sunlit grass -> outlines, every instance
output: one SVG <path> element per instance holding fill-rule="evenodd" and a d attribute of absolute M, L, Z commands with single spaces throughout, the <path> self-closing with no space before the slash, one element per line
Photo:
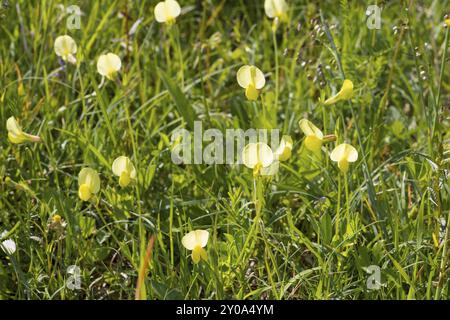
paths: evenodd
<path fill-rule="evenodd" d="M 182 11 L 155 9 L 158 1 L 80 1 L 82 14 L 80 30 L 67 30 L 67 17 L 60 8 L 75 4 L 68 1 L 20 1 L 0 11 L 0 244 L 0 298 L 9 299 L 327 299 L 449 299 L 449 292 L 450 148 L 448 50 L 448 1 L 391 1 L 383 6 L 381 30 L 371 30 L 366 26 L 365 5 L 344 0 L 320 6 L 309 1 L 283 1 L 279 8 L 260 1 L 179 1 Z M 176 165 L 171 158 L 171 134 L 181 127 L 192 131 L 194 120 L 202 121 L 204 129 L 279 128 L 285 140 L 278 153 L 279 167 L 274 178 L 260 175 L 265 159 L 243 165 Z M 74 265 L 81 269 L 81 290 L 70 290 L 66 285 L 68 267 Z M 382 286 L 376 291 L 367 287 L 370 266 L 380 266 Z M 205 239 L 192 239 L 194 230 L 209 232 Z"/>

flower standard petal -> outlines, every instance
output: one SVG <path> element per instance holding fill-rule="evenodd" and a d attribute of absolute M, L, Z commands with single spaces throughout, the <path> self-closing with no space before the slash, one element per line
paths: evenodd
<path fill-rule="evenodd" d="M 323 143 L 323 134 L 321 130 L 316 127 L 313 123 L 306 119 L 303 119 L 299 121 L 299 126 L 302 131 L 306 136 L 304 143 L 305 147 L 309 150 L 315 153 L 320 153 L 321 148 Z"/>
<path fill-rule="evenodd" d="M 7 239 L 0 243 L 0 246 L 5 253 L 9 255 L 11 255 L 15 253 L 17 249 L 16 242 L 11 239 Z"/>
<path fill-rule="evenodd" d="M 72 55 L 72 56 L 76 54 L 77 50 L 77 46 L 75 41 L 71 37 L 67 35 L 63 35 L 56 38 L 54 43 L 54 47 L 55 53 L 59 56 L 65 61 L 69 60 L 70 56 Z"/>
<path fill-rule="evenodd" d="M 344 158 L 346 146 L 346 144 L 340 144 L 334 148 L 330 155 L 330 159 L 333 161 L 337 162 Z"/>
<path fill-rule="evenodd" d="M 11 143 L 19 144 L 28 141 L 35 142 L 39 142 L 41 137 L 37 136 L 31 135 L 22 131 L 22 129 L 14 117 L 9 117 L 6 124 L 8 132 L 8 137 Z"/>
<path fill-rule="evenodd" d="M 356 149 L 352 146 L 348 144 L 346 152 L 347 154 L 346 158 L 348 162 L 356 162 L 358 158 L 358 153 Z"/>
<path fill-rule="evenodd" d="M 293 146 L 293 142 L 291 137 L 288 135 L 284 135 L 282 138 L 279 146 L 275 152 L 275 157 L 280 161 L 285 161 L 289 159 L 291 155 Z"/>
<path fill-rule="evenodd" d="M 196 264 L 200 262 L 201 258 L 201 252 L 203 249 L 199 246 L 197 246 L 193 248 L 192 253 L 192 258 L 194 263 Z"/>
<path fill-rule="evenodd" d="M 117 158 L 113 161 L 112 168 L 113 174 L 120 177 L 119 179 L 119 183 L 122 187 L 126 187 L 131 181 L 131 180 L 136 178 L 136 171 L 134 167 L 134 166 L 129 158 L 125 156 L 121 156 Z"/>
<path fill-rule="evenodd" d="M 244 65 L 238 70 L 237 75 L 237 81 L 238 83 L 241 87 L 246 89 L 250 84 L 252 84 L 251 70 L 251 66 L 247 65 Z"/>
<path fill-rule="evenodd" d="M 181 12 L 181 8 L 178 2 L 174 0 L 167 0 L 165 1 L 166 5 L 166 9 L 170 16 L 169 19 L 174 19 L 179 16 Z"/>
<path fill-rule="evenodd" d="M 353 96 L 353 84 L 351 80 L 346 79 L 343 83 L 341 90 L 335 95 L 324 102 L 325 105 L 330 105 L 335 103 L 341 100 L 348 100 L 352 98 Z"/>
<path fill-rule="evenodd" d="M 287 3 L 283 0 L 265 0 L 264 7 L 266 15 L 270 18 L 284 18 L 287 14 L 288 8 Z"/>
<path fill-rule="evenodd" d="M 108 54 L 100 56 L 97 62 L 97 69 L 100 74 L 111 80 L 114 76 L 121 68 L 121 62 L 120 58 L 116 55 L 112 53 L 108 53 Z"/>
<path fill-rule="evenodd" d="M 248 100 L 254 101 L 257 100 L 258 96 L 259 96 L 259 92 L 255 87 L 254 85 L 250 85 L 246 88 L 245 93 L 245 94 Z"/>
<path fill-rule="evenodd" d="M 175 18 L 179 16 L 181 12 L 181 8 L 177 1 L 173 0 L 167 0 L 160 2 L 155 6 L 154 13 L 156 21 L 160 23 L 169 23 L 174 22 Z"/>
<path fill-rule="evenodd" d="M 209 236 L 209 232 L 206 230 L 195 230 L 196 241 L 198 245 L 203 248 L 204 247 L 207 245 L 208 240 Z"/>
<path fill-rule="evenodd" d="M 338 162 L 338 166 L 341 171 L 345 173 L 348 171 L 349 165 L 350 162 L 354 162 L 356 161 L 358 157 L 358 153 L 356 149 L 352 146 L 349 144 L 343 143 L 334 148 L 330 155 L 330 159 L 333 161 Z"/>
<path fill-rule="evenodd" d="M 274 159 L 274 155 L 270 147 L 264 143 L 260 142 L 258 143 L 250 143 L 245 146 L 242 152 L 242 158 L 244 165 L 251 169 L 254 169 L 256 165 L 260 164 L 263 167 L 267 167 L 272 163 Z"/>
<path fill-rule="evenodd" d="M 154 11 L 155 18 L 157 22 L 162 23 L 166 21 L 166 11 L 165 2 L 160 2 L 155 6 Z"/>
<path fill-rule="evenodd" d="M 256 89 L 260 90 L 261 89 L 264 87 L 265 83 L 265 77 L 262 71 L 258 68 L 254 66 L 252 66 L 250 70 L 251 72 L 251 76 Z"/>
<path fill-rule="evenodd" d="M 79 196 L 82 200 L 86 201 L 94 194 L 98 193 L 100 189 L 100 178 L 97 172 L 90 168 L 83 168 L 79 173 L 78 177 L 79 191 Z"/>

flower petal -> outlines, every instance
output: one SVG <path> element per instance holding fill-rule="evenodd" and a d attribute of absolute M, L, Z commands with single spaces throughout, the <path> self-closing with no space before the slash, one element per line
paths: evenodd
<path fill-rule="evenodd" d="M 341 100 L 348 100 L 352 98 L 353 94 L 353 84 L 351 80 L 346 79 L 343 83 L 341 90 L 335 95 L 324 102 L 325 105 L 330 105 L 335 103 Z"/>
<path fill-rule="evenodd" d="M 97 62 L 97 69 L 100 74 L 110 79 L 111 79 L 114 74 L 121 69 L 121 62 L 120 58 L 116 55 L 112 53 L 108 53 L 108 54 L 100 56 Z"/>
<path fill-rule="evenodd" d="M 22 130 L 20 126 L 14 117 L 11 117 L 7 119 L 7 123 L 6 124 L 8 132 L 16 136 L 18 136 L 22 135 Z"/>
<path fill-rule="evenodd" d="M 283 0 L 265 0 L 264 7 L 266 15 L 270 18 L 274 18 L 276 17 L 280 18 L 285 15 L 286 15 L 288 8 L 287 3 Z"/>
<path fill-rule="evenodd" d="M 195 233 L 197 244 L 201 246 L 202 248 L 206 246 L 208 241 L 209 236 L 209 232 L 205 230 L 194 230 Z"/>
<path fill-rule="evenodd" d="M 243 88 L 247 88 L 251 83 L 252 85 L 251 71 L 250 73 L 251 66 L 247 65 L 244 65 L 238 70 L 237 75 L 237 81 L 240 87 L 241 86 Z"/>
<path fill-rule="evenodd" d="M 270 147 L 264 143 L 260 142 L 258 143 L 250 143 L 245 146 L 242 152 L 242 156 L 243 164 L 249 168 L 253 169 L 257 164 L 263 165 L 261 167 L 266 167 L 272 164 L 274 159 L 274 155 Z"/>
<path fill-rule="evenodd" d="M 306 119 L 303 119 L 299 121 L 299 126 L 303 133 L 307 136 L 313 135 L 316 136 L 319 140 L 323 139 L 323 134 L 321 130 L 316 127 L 313 123 Z"/>
<path fill-rule="evenodd" d="M 291 155 L 293 146 L 293 142 L 291 137 L 288 135 L 284 135 L 282 138 L 279 146 L 275 152 L 275 157 L 280 161 L 285 161 L 289 159 Z"/>
<path fill-rule="evenodd" d="M 114 175 L 119 176 L 123 173 L 122 172 L 128 169 L 128 162 L 130 162 L 129 158 L 125 156 L 120 156 L 114 160 L 112 166 L 112 170 L 114 174 Z"/>
<path fill-rule="evenodd" d="M 330 159 L 333 161 L 337 162 L 344 158 L 345 154 L 346 144 L 340 144 L 334 148 L 330 155 Z"/>
<path fill-rule="evenodd" d="M 68 60 L 69 56 L 72 55 L 76 54 L 77 50 L 77 46 L 75 40 L 74 42 L 73 38 L 67 35 L 63 35 L 56 38 L 54 43 L 54 47 L 55 53 L 59 56 L 64 60 Z"/>
<path fill-rule="evenodd" d="M 8 239 L 0 243 L 0 246 L 5 253 L 11 255 L 15 253 L 17 248 L 16 245 L 16 244 L 12 239 Z"/>
<path fill-rule="evenodd" d="M 91 192 L 95 194 L 99 192 L 100 188 L 100 179 L 98 173 L 94 169 L 88 168 L 83 168 L 79 173 L 78 178 L 78 182 L 79 186 L 85 184 L 89 187 Z"/>
<path fill-rule="evenodd" d="M 196 264 L 200 262 L 201 258 L 201 252 L 203 249 L 201 247 L 197 246 L 192 250 L 192 258 L 194 263 Z"/>
<path fill-rule="evenodd" d="M 310 135 L 305 138 L 304 143 L 305 147 L 309 150 L 315 153 L 319 153 L 321 150 L 322 144 L 322 140 L 317 138 L 318 137 L 314 135 Z"/>

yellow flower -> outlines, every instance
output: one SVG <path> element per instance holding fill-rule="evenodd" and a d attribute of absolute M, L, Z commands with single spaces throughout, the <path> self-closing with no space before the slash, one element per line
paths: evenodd
<path fill-rule="evenodd" d="M 269 167 L 274 161 L 275 156 L 274 155 L 271 148 L 265 143 L 260 142 L 258 143 L 250 143 L 245 146 L 242 151 L 242 160 L 244 165 L 249 168 L 253 170 L 254 177 L 255 176 L 262 174 L 262 170 Z"/>
<path fill-rule="evenodd" d="M 132 180 L 136 179 L 136 171 L 134 166 L 129 158 L 125 156 L 121 156 L 117 158 L 113 161 L 112 168 L 113 174 L 120 177 L 119 180 L 119 185 L 122 187 L 126 187 Z"/>
<path fill-rule="evenodd" d="M 88 201 L 95 194 L 99 192 L 100 188 L 100 179 L 98 173 L 94 170 L 90 168 L 84 168 L 79 172 L 78 179 L 79 189 L 78 193 L 81 200 Z"/>
<path fill-rule="evenodd" d="M 450 26 L 450 19 L 445 19 L 445 24 L 448 26 Z"/>
<path fill-rule="evenodd" d="M 352 98 L 353 94 L 353 84 L 351 80 L 346 79 L 343 83 L 341 90 L 334 96 L 328 99 L 323 103 L 326 105 L 330 105 L 335 103 L 341 100 L 348 100 Z"/>
<path fill-rule="evenodd" d="M 77 47 L 76 43 L 73 39 L 73 38 L 67 35 L 62 35 L 64 36 L 58 36 L 55 41 L 54 44 L 54 48 L 56 55 L 60 56 L 64 61 L 67 61 L 73 64 L 77 63 L 76 62 L 76 59 L 74 55 L 75 55 L 77 51 Z"/>
<path fill-rule="evenodd" d="M 287 17 L 288 6 L 285 0 L 265 0 L 264 7 L 266 15 L 270 18 L 277 18 L 281 20 L 285 20 Z"/>
<path fill-rule="evenodd" d="M 9 117 L 6 124 L 8 132 L 8 137 L 11 143 L 18 144 L 28 141 L 35 142 L 39 142 L 41 137 L 28 134 L 22 131 L 22 129 L 14 117 Z"/>
<path fill-rule="evenodd" d="M 182 239 L 182 243 L 184 247 L 188 250 L 192 250 L 192 258 L 194 263 L 198 263 L 202 259 L 206 261 L 207 259 L 207 253 L 204 248 L 207 244 L 209 236 L 209 232 L 205 230 L 194 230 L 185 235 Z"/>
<path fill-rule="evenodd" d="M 100 56 L 97 62 L 97 69 L 100 74 L 111 80 L 113 79 L 115 75 L 121 68 L 121 59 L 116 55 L 112 53 L 108 53 L 108 54 Z"/>
<path fill-rule="evenodd" d="M 274 154 L 278 161 L 284 161 L 288 160 L 291 156 L 293 144 L 292 138 L 288 135 L 284 135 L 281 140 L 280 144 Z"/>
<path fill-rule="evenodd" d="M 301 119 L 299 123 L 300 128 L 305 135 L 306 137 L 304 142 L 305 148 L 317 154 L 320 153 L 322 145 L 324 141 L 324 137 L 322 131 L 316 127 L 313 123 L 306 119 Z"/>
<path fill-rule="evenodd" d="M 181 10 L 180 6 L 177 1 L 173 0 L 166 0 L 160 2 L 155 6 L 154 13 L 157 22 L 162 23 L 166 23 L 171 24 L 175 22 L 175 18 L 179 16 L 181 12 Z"/>
<path fill-rule="evenodd" d="M 265 79 L 264 75 L 261 70 L 254 66 L 244 65 L 238 70 L 237 75 L 237 82 L 242 88 L 246 89 L 245 93 L 247 98 L 250 100 L 256 100 L 259 94 L 259 90 L 263 88 L 265 84 Z"/>
<path fill-rule="evenodd" d="M 330 155 L 330 159 L 335 162 L 338 162 L 338 166 L 340 170 L 344 173 L 348 172 L 349 163 L 357 161 L 358 157 L 358 153 L 356 149 L 352 146 L 349 144 L 344 143 L 335 147 L 333 151 L 332 151 Z"/>

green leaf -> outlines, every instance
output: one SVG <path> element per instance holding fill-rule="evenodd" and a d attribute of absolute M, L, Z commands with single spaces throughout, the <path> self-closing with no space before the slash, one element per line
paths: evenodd
<path fill-rule="evenodd" d="M 189 129 L 193 130 L 194 126 L 195 113 L 194 110 L 187 99 L 182 91 L 170 78 L 164 71 L 158 68 L 158 72 L 162 80 L 170 95 L 174 101 L 178 111 L 185 121 Z"/>

